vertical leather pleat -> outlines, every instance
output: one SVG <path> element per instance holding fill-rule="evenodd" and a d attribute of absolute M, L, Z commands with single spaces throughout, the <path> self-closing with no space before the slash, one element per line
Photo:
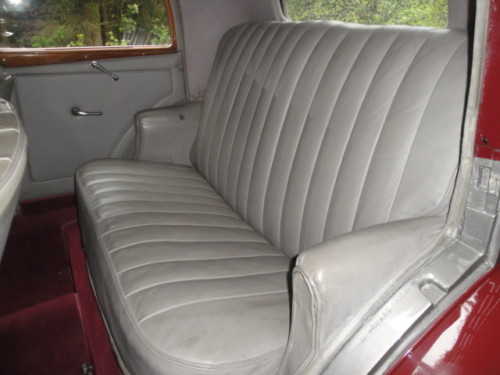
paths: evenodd
<path fill-rule="evenodd" d="M 291 256 L 308 247 L 350 231 L 389 221 L 445 212 L 458 161 L 460 132 L 466 88 L 467 52 L 466 34 L 462 31 L 421 28 L 364 26 L 322 22 L 297 24 L 269 22 L 238 26 L 226 34 L 220 46 L 206 98 L 200 129 L 193 151 L 193 164 L 240 216 L 272 243 Z"/>

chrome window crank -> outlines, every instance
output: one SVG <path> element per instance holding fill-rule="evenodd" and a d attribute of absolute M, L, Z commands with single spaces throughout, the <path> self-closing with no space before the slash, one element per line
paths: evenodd
<path fill-rule="evenodd" d="M 77 107 L 73 107 L 71 110 L 71 114 L 74 116 L 102 116 L 103 114 L 103 112 L 88 112 L 82 111 Z"/>
<path fill-rule="evenodd" d="M 103 72 L 111 77 L 116 81 L 120 80 L 119 79 L 119 76 L 116 74 L 110 71 L 105 68 L 98 62 L 94 60 L 91 63 L 92 68 L 99 70 Z"/>

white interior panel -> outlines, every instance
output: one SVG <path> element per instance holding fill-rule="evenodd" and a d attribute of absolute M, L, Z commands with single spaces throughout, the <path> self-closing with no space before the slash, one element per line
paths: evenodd
<path fill-rule="evenodd" d="M 119 80 L 115 81 L 109 76 L 92 68 L 89 62 L 83 62 L 11 69 L 9 71 L 15 75 L 17 104 L 21 113 L 30 142 L 29 153 L 30 186 L 25 192 L 26 197 L 65 192 L 67 187 L 58 186 L 58 180 L 72 178 L 76 168 L 88 160 L 111 156 L 116 146 L 133 124 L 134 115 L 139 111 L 161 105 L 171 105 L 185 99 L 183 75 L 179 68 L 180 54 L 171 54 L 133 58 L 106 60 L 99 61 L 107 69 L 119 75 Z M 81 117 L 72 115 L 70 110 L 74 107 L 90 112 L 102 112 L 102 116 Z M 43 194 L 38 194 L 36 184 L 43 182 Z"/>

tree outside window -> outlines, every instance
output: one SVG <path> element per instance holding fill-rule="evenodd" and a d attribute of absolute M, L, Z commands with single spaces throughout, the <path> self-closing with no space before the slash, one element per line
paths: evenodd
<path fill-rule="evenodd" d="M 3 0 L 4 6 L 0 6 L 0 47 L 30 47 L 39 48 L 62 47 L 106 46 L 149 45 L 167 45 L 171 43 L 171 34 L 168 25 L 168 19 L 164 0 Z"/>
<path fill-rule="evenodd" d="M 439 28 L 443 28 L 447 26 L 448 18 L 448 0 L 327 0 L 285 0 L 286 10 L 290 19 L 294 21 L 317 20 L 336 20 L 340 21 L 367 24 L 390 25 L 388 24 L 399 25 L 426 26 Z"/>

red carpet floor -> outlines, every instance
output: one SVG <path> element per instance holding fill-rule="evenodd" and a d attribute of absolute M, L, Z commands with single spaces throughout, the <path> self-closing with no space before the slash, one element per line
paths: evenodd
<path fill-rule="evenodd" d="M 88 348 L 81 323 L 75 294 L 65 294 L 65 295 L 34 306 L 30 307 L 0 318 L 0 370 L 2 374 L 55 374 L 82 375 L 81 364 L 91 362 Z"/>
<path fill-rule="evenodd" d="M 82 364 L 93 364 L 94 370 L 89 375 L 117 375 L 121 373 L 115 358 L 99 311 L 91 289 L 87 273 L 84 253 L 81 248 L 74 194 L 21 203 L 21 215 L 15 217 L 0 266 L 0 375 L 48 374 L 82 374 Z"/>

